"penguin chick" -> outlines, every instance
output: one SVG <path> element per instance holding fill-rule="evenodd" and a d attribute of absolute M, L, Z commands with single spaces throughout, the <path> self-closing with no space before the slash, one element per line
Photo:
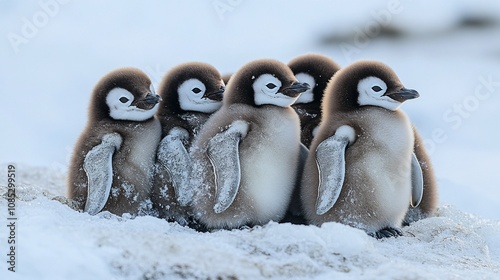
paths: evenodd
<path fill-rule="evenodd" d="M 77 202 L 79 208 L 92 215 L 102 211 L 107 211 L 119 215 L 126 213 L 134 215 L 147 213 L 151 207 L 149 196 L 153 181 L 153 170 L 156 151 L 161 135 L 161 127 L 159 122 L 154 116 L 158 108 L 158 104 L 161 99 L 154 91 L 149 78 L 140 70 L 133 68 L 121 68 L 107 74 L 98 82 L 93 91 L 89 108 L 87 125 L 76 144 L 69 169 L 68 186 L 68 196 Z"/>
<path fill-rule="evenodd" d="M 262 225 L 270 221 L 279 221 L 285 214 L 294 185 L 299 155 L 300 135 L 300 125 L 298 116 L 291 107 L 300 94 L 309 88 L 308 84 L 299 83 L 286 65 L 275 60 L 256 60 L 245 65 L 232 76 L 225 94 L 222 108 L 209 119 L 194 141 L 191 152 L 193 163 L 193 179 L 190 185 L 196 190 L 193 205 L 197 219 L 208 229 L 227 228 L 238 228 L 244 226 Z"/>
<path fill-rule="evenodd" d="M 373 61 L 360 61 L 338 71 L 330 82 L 325 92 L 325 98 L 322 106 L 323 118 L 317 134 L 312 143 L 302 178 L 301 197 L 306 217 L 311 224 L 318 225 L 331 221 L 339 222 L 365 230 L 369 234 L 378 238 L 402 235 L 399 229 L 407 211 L 410 199 L 415 206 L 420 201 L 422 193 L 421 171 L 413 153 L 414 138 L 411 124 L 406 114 L 398 109 L 404 101 L 420 96 L 417 91 L 404 88 L 393 70 L 384 64 Z"/>
<path fill-rule="evenodd" d="M 193 62 L 179 65 L 166 73 L 160 85 L 159 93 L 164 101 L 156 114 L 162 125 L 162 139 L 158 149 L 157 158 L 157 169 L 151 198 L 154 207 L 158 212 L 159 216 L 171 221 L 175 221 L 183 225 L 188 225 L 190 216 L 188 206 L 192 196 L 188 186 L 191 165 L 191 161 L 187 151 L 190 147 L 192 140 L 210 116 L 222 106 L 222 100 L 225 87 L 220 74 L 213 66 L 203 63 Z"/>
<path fill-rule="evenodd" d="M 292 106 L 299 116 L 301 127 L 301 143 L 304 145 L 301 150 L 301 159 L 299 163 L 299 170 L 297 174 L 297 182 L 295 186 L 289 208 L 285 217 L 281 222 L 290 222 L 296 224 L 303 224 L 306 222 L 304 217 L 300 199 L 300 184 L 303 167 L 308 155 L 308 149 L 310 145 L 321 119 L 321 105 L 323 98 L 323 93 L 331 77 L 341 68 L 335 62 L 328 57 L 318 54 L 308 54 L 295 57 L 288 65 L 299 82 L 306 82 L 312 87 L 302 94 Z"/>
<path fill-rule="evenodd" d="M 313 132 L 318 126 L 321 120 L 321 105 L 323 98 L 323 93 L 332 76 L 340 69 L 340 66 L 327 56 L 316 54 L 308 54 L 297 57 L 288 63 L 288 65 L 299 82 L 306 82 L 312 87 L 302 94 L 292 106 L 299 116 L 301 124 L 301 141 L 308 149 L 313 139 Z"/>

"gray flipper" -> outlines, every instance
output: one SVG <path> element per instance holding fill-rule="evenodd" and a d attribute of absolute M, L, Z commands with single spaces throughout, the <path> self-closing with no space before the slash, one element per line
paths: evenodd
<path fill-rule="evenodd" d="M 113 179 L 112 157 L 114 153 L 121 145 L 122 139 L 119 134 L 115 133 L 103 135 L 101 144 L 94 147 L 86 154 L 84 161 L 83 167 L 88 179 L 88 192 L 86 201 L 84 211 L 89 213 L 90 215 L 94 215 L 103 209 L 108 199 Z"/>
<path fill-rule="evenodd" d="M 235 121 L 228 129 L 216 135 L 209 141 L 207 153 L 214 170 L 216 190 L 214 208 L 215 213 L 222 213 L 232 204 L 237 194 L 240 183 L 241 177 L 239 154 L 239 144 L 242 138 L 245 137 L 248 130 L 248 123 L 241 121 Z"/>
<path fill-rule="evenodd" d="M 421 167 L 417 158 L 415 154 L 413 152 L 412 155 L 411 170 L 412 190 L 412 194 L 410 203 L 412 207 L 417 207 L 420 203 L 422 199 L 423 195 L 423 175 Z"/>
<path fill-rule="evenodd" d="M 316 211 L 317 215 L 322 215 L 324 214 L 333 207 L 339 197 L 343 185 L 345 174 L 345 151 L 350 139 L 346 137 L 341 137 L 333 135 L 319 144 L 316 150 L 316 161 L 319 173 L 318 196 L 316 206 Z"/>
<path fill-rule="evenodd" d="M 160 172 L 167 172 L 171 179 L 176 197 L 181 206 L 186 206 L 192 201 L 192 193 L 188 185 L 190 176 L 191 159 L 183 143 L 183 142 L 189 138 L 189 134 L 184 128 L 175 127 L 162 139 L 159 145 L 157 156 L 159 163 L 158 167 Z"/>

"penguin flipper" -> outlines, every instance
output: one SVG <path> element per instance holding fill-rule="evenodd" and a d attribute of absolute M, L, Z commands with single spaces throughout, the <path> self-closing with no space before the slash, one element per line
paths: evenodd
<path fill-rule="evenodd" d="M 192 194 L 188 185 L 189 181 L 190 173 L 191 159 L 183 143 L 183 142 L 189 138 L 189 134 L 187 130 L 175 126 L 161 141 L 157 153 L 157 157 L 159 162 L 158 169 L 159 173 L 166 172 L 170 177 L 172 182 L 176 197 L 181 206 L 186 206 L 191 202 Z"/>
<path fill-rule="evenodd" d="M 215 181 L 216 189 L 214 209 L 215 213 L 222 213 L 232 204 L 237 194 L 240 183 L 241 177 L 239 154 L 239 144 L 242 138 L 245 137 L 248 130 L 248 124 L 244 121 L 234 121 L 228 129 L 216 135 L 209 141 L 207 153 L 214 170 L 215 176 Z"/>
<path fill-rule="evenodd" d="M 345 152 L 348 144 L 353 142 L 355 137 L 354 130 L 349 126 L 340 126 L 334 135 L 326 139 L 319 144 L 316 150 L 316 161 L 319 174 L 318 197 L 316 203 L 316 215 L 323 215 L 333 207 L 339 197 L 344 182 L 345 174 Z"/>
<path fill-rule="evenodd" d="M 89 213 L 91 215 L 95 215 L 104 208 L 109 196 L 113 179 L 113 174 L 112 157 L 115 151 L 121 147 L 122 139 L 120 135 L 116 133 L 111 133 L 103 136 L 101 144 L 94 147 L 86 154 L 84 161 L 83 167 L 88 179 L 88 191 L 84 211 Z"/>
<path fill-rule="evenodd" d="M 417 207 L 420 203 L 422 201 L 424 184 L 423 181 L 423 173 L 420 165 L 415 153 L 412 153 L 411 171 L 412 189 L 412 193 L 411 200 L 410 202 L 412 207 Z"/>

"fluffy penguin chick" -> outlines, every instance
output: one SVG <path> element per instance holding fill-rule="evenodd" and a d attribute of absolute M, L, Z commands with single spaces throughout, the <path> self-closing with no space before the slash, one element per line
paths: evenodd
<path fill-rule="evenodd" d="M 158 108 L 160 97 L 155 94 L 149 78 L 140 70 L 133 68 L 122 68 L 111 72 L 102 78 L 95 87 L 91 99 L 87 126 L 81 135 L 75 147 L 69 171 L 68 196 L 77 202 L 80 208 L 93 215 L 104 210 L 120 215 L 124 213 L 143 214 L 151 208 L 149 196 L 153 181 L 153 170 L 156 151 L 161 135 L 161 127 L 159 122 L 154 116 Z"/>
<path fill-rule="evenodd" d="M 210 118 L 196 138 L 192 148 L 193 170 L 192 188 L 196 190 L 193 206 L 198 220 L 209 229 L 224 228 L 237 228 L 243 226 L 262 225 L 272 220 L 279 221 L 284 215 L 288 205 L 295 180 L 299 153 L 300 137 L 299 118 L 291 107 L 302 91 L 308 90 L 308 85 L 298 82 L 289 68 L 283 63 L 273 60 L 257 60 L 244 66 L 232 76 L 225 94 L 222 108 Z"/>
<path fill-rule="evenodd" d="M 305 224 L 300 199 L 300 182 L 304 164 L 308 155 L 308 149 L 321 120 L 321 105 L 323 97 L 323 92 L 331 78 L 340 68 L 335 62 L 328 57 L 318 54 L 307 54 L 294 58 L 288 65 L 299 82 L 308 83 L 311 87 L 301 95 L 292 106 L 299 116 L 301 127 L 301 143 L 304 145 L 301 150 L 301 159 L 299 163 L 299 168 L 296 185 L 294 189 L 289 208 L 285 217 L 281 222 L 290 222 L 296 224 Z"/>
<path fill-rule="evenodd" d="M 222 100 L 225 87 L 220 74 L 215 68 L 208 64 L 194 62 L 179 65 L 168 72 L 164 77 L 160 85 L 159 93 L 163 101 L 158 111 L 157 116 L 163 126 L 162 139 L 158 149 L 157 158 L 157 168 L 151 200 L 160 217 L 187 225 L 190 216 L 188 207 L 192 194 L 188 186 L 191 164 L 190 158 L 187 152 L 194 137 L 208 119 L 210 115 L 222 106 Z"/>
<path fill-rule="evenodd" d="M 313 139 L 313 131 L 318 127 L 321 120 L 321 105 L 323 98 L 323 93 L 332 76 L 340 69 L 340 66 L 328 57 L 318 54 L 307 54 L 297 57 L 288 63 L 288 65 L 298 80 L 309 84 L 311 88 L 302 94 L 292 106 L 299 116 L 301 125 L 301 141 L 308 149 Z"/>
<path fill-rule="evenodd" d="M 422 180 L 412 178 L 422 174 L 413 156 L 414 138 L 410 121 L 404 113 L 397 108 L 406 100 L 419 97 L 417 91 L 404 88 L 395 73 L 387 66 L 379 62 L 371 61 L 359 61 L 337 72 L 327 87 L 323 104 L 323 118 L 317 134 L 312 143 L 302 178 L 301 197 L 306 217 L 311 224 L 320 225 L 325 222 L 334 221 L 357 227 L 378 238 L 401 235 L 399 228 L 408 208 L 410 198 L 415 205 L 421 200 Z"/>

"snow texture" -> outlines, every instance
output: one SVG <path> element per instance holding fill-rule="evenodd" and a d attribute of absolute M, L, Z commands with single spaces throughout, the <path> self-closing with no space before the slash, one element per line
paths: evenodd
<path fill-rule="evenodd" d="M 186 206 L 191 202 L 193 194 L 189 187 L 189 179 L 191 171 L 191 159 L 183 143 L 189 138 L 189 134 L 185 129 L 176 127 L 170 130 L 168 135 L 164 137 L 160 143 L 157 156 L 159 164 L 158 169 L 159 174 L 162 174 L 162 170 L 166 172 L 172 180 L 173 185 L 177 199 L 182 206 Z"/>
<path fill-rule="evenodd" d="M 228 129 L 216 135 L 209 141 L 207 151 L 209 159 L 214 169 L 216 192 L 215 196 L 216 200 L 214 207 L 215 213 L 222 213 L 232 204 L 238 192 L 241 178 L 241 172 L 239 156 L 239 144 L 242 138 L 246 136 L 248 129 L 248 124 L 243 121 L 234 121 Z"/>
<path fill-rule="evenodd" d="M 150 216 L 132 218 L 128 215 L 119 217 L 104 211 L 94 216 L 73 210 L 52 198 L 65 194 L 64 173 L 50 169 L 42 169 L 19 165 L 17 169 L 20 180 L 17 187 L 18 241 L 18 266 L 15 275 L 6 270 L 6 262 L 0 262 L 0 279 L 218 279 L 348 279 L 497 279 L 500 268 L 500 222 L 483 219 L 463 212 L 452 206 L 441 206 L 436 217 L 418 221 L 403 229 L 404 237 L 377 240 L 368 236 L 364 231 L 336 223 L 326 223 L 322 227 L 272 223 L 251 229 L 202 233 Z M 0 235 L 0 250 L 5 253 L 7 232 L 3 229 Z M 5 194 L 7 190 L 5 176 L 0 181 L 0 194 Z M 6 209 L 7 201 L 4 196 L 0 200 L 0 209 Z M 5 220 L 5 211 L 0 211 L 0 219 Z"/>
<path fill-rule="evenodd" d="M 92 215 L 96 214 L 103 209 L 109 197 L 113 179 L 113 174 L 112 157 L 116 149 L 120 148 L 122 141 L 122 139 L 119 134 L 115 133 L 103 135 L 102 143 L 91 149 L 87 154 L 84 160 L 84 165 L 83 167 L 87 175 L 88 181 L 88 194 L 85 206 L 85 211 Z"/>

